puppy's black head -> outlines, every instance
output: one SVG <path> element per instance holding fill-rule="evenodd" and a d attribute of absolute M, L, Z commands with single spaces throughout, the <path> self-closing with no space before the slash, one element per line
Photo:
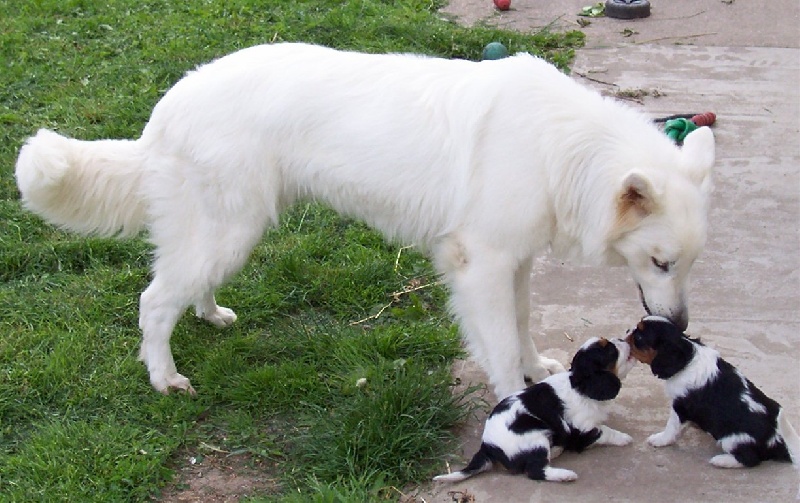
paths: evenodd
<path fill-rule="evenodd" d="M 643 363 L 649 364 L 654 375 L 662 379 L 668 379 L 686 367 L 693 357 L 694 351 L 693 344 L 677 326 L 667 319 L 659 316 L 647 316 L 640 321 L 635 328 L 630 331 L 626 339 L 630 346 L 632 356 Z"/>
<path fill-rule="evenodd" d="M 570 371 L 570 383 L 577 392 L 591 399 L 601 401 L 615 399 L 621 388 L 621 380 L 616 374 L 621 353 L 615 344 L 603 338 L 592 338 L 583 345 L 576 353 L 573 358 Z"/>

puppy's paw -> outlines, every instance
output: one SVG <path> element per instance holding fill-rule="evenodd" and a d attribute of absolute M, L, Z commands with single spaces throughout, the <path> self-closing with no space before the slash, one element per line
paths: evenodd
<path fill-rule="evenodd" d="M 742 468 L 745 466 L 738 461 L 732 454 L 721 454 L 711 458 L 709 461 L 713 466 L 720 468 Z"/>
<path fill-rule="evenodd" d="M 616 430 L 605 425 L 600 425 L 601 434 L 595 443 L 590 446 L 600 445 L 623 446 L 630 444 L 633 440 L 631 436 L 625 433 Z"/>
<path fill-rule="evenodd" d="M 654 447 L 662 447 L 670 445 L 674 443 L 675 438 L 667 434 L 667 432 L 662 432 L 656 434 L 650 435 L 647 440 L 650 445 Z"/>
<path fill-rule="evenodd" d="M 630 444 L 634 440 L 631 436 L 625 433 L 621 432 L 616 432 L 616 435 L 609 441 L 610 445 L 619 446 L 625 446 Z"/>
<path fill-rule="evenodd" d="M 549 481 L 560 482 L 569 482 L 577 480 L 578 476 L 575 472 L 565 469 L 556 468 L 548 466 L 544 470 L 545 480 Z"/>

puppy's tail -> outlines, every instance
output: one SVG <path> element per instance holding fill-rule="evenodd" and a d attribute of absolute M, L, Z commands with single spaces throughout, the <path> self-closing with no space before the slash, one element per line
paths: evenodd
<path fill-rule="evenodd" d="M 471 477 L 477 474 L 492 469 L 493 463 L 484 445 L 482 445 L 478 452 L 473 457 L 466 467 L 459 471 L 448 474 L 440 475 L 433 478 L 434 481 L 455 482 L 461 481 Z"/>
<path fill-rule="evenodd" d="M 800 437 L 791 424 L 786 416 L 784 409 L 781 409 L 778 414 L 777 421 L 777 428 L 778 432 L 783 438 L 786 445 L 795 468 L 800 471 Z M 800 500 L 800 486 L 799 484 L 796 499 Z"/>
<path fill-rule="evenodd" d="M 144 156 L 140 142 L 127 140 L 82 141 L 65 137 L 42 128 L 22 146 L 16 165 L 15 175 L 24 206 L 51 223 L 79 233 L 106 236 L 124 236 L 136 234 L 144 227 L 147 207 L 139 192 Z"/>

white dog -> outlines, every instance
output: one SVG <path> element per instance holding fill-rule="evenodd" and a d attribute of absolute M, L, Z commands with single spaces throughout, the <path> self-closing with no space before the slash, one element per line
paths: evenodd
<path fill-rule="evenodd" d="M 679 149 L 641 114 L 581 86 L 544 61 L 525 54 L 481 63 L 406 55 L 370 55 L 299 44 L 277 44 L 247 48 L 192 71 L 161 98 L 139 140 L 78 141 L 41 129 L 21 150 L 15 173 L 25 206 L 51 222 L 74 231 L 104 235 L 132 235 L 146 227 L 156 248 L 152 282 L 141 296 L 140 324 L 143 334 L 140 358 L 146 363 L 153 387 L 165 393 L 171 388 L 194 392 L 189 379 L 178 373 L 168 344 L 175 324 L 187 306 L 195 305 L 197 315 L 220 327 L 233 323 L 237 315 L 215 303 L 214 291 L 242 267 L 267 226 L 276 224 L 280 211 L 300 199 L 320 200 L 346 215 L 362 219 L 392 239 L 427 248 L 452 291 L 450 306 L 460 324 L 469 349 L 484 367 L 499 398 L 523 388 L 525 376 L 535 381 L 564 368 L 558 362 L 538 356 L 528 330 L 532 256 L 546 252 L 595 264 L 628 264 L 647 311 L 673 319 L 682 328 L 688 324 L 685 289 L 689 269 L 704 245 L 714 141 L 709 128 L 696 130 Z"/>

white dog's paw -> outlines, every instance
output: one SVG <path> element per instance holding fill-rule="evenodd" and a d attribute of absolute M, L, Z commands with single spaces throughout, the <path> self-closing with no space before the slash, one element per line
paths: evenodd
<path fill-rule="evenodd" d="M 565 367 L 555 359 L 539 356 L 537 360 L 531 364 L 525 365 L 524 372 L 525 379 L 531 383 L 536 383 L 552 375 L 566 371 Z"/>
<path fill-rule="evenodd" d="M 716 467 L 721 468 L 740 468 L 745 467 L 731 454 L 721 454 L 713 457 L 709 460 L 710 464 Z"/>
<path fill-rule="evenodd" d="M 545 368 L 549 374 L 553 375 L 554 374 L 561 373 L 566 371 L 565 367 L 558 361 L 554 359 L 546 357 L 539 356 L 539 364 Z"/>
<path fill-rule="evenodd" d="M 191 385 L 190 380 L 177 372 L 169 376 L 159 377 L 151 377 L 151 384 L 156 390 L 165 395 L 168 395 L 172 389 L 187 393 L 192 396 L 196 395 L 196 391 Z"/>
<path fill-rule="evenodd" d="M 548 466 L 544 470 L 545 480 L 549 481 L 562 482 L 569 482 L 577 480 L 578 476 L 577 473 L 567 469 L 556 468 Z"/>
<path fill-rule="evenodd" d="M 236 321 L 237 317 L 234 311 L 228 308 L 220 306 L 216 306 L 216 308 L 213 312 L 207 313 L 204 312 L 196 314 L 201 318 L 216 326 L 222 328 L 232 325 Z"/>
<path fill-rule="evenodd" d="M 647 440 L 650 445 L 654 447 L 662 447 L 670 445 L 676 440 L 665 432 L 661 432 L 656 434 L 650 435 Z"/>

